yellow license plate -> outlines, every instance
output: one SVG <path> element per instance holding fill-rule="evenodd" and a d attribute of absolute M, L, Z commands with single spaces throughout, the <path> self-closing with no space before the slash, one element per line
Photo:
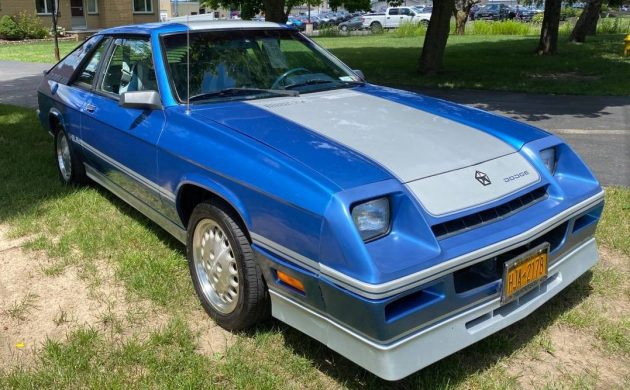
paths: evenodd
<path fill-rule="evenodd" d="M 544 244 L 526 253 L 518 258 L 512 260 L 505 263 L 505 267 L 503 279 L 503 287 L 502 302 L 506 303 L 512 300 L 518 296 L 530 290 L 547 277 L 548 269 L 548 244 Z"/>

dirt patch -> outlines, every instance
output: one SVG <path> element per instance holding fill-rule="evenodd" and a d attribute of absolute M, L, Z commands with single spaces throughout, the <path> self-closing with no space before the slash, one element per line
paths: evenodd
<path fill-rule="evenodd" d="M 592 335 L 571 329 L 558 326 L 554 326 L 547 331 L 551 342 L 551 348 L 547 351 L 542 351 L 532 356 L 525 354 L 520 354 L 514 357 L 508 364 L 507 370 L 512 375 L 518 378 L 519 384 L 524 388 L 544 388 L 553 382 L 568 387 L 574 387 L 579 383 L 593 384 L 598 388 L 608 389 L 617 388 L 623 388 L 630 372 L 630 363 L 627 359 L 615 357 L 606 354 L 596 347 L 597 341 Z"/>
<path fill-rule="evenodd" d="M 69 332 L 87 326 L 102 330 L 107 337 L 118 339 L 144 335 L 167 324 L 172 316 L 152 303 L 132 296 L 121 286 L 116 284 L 113 271 L 104 261 L 97 264 L 97 274 L 86 278 L 74 266 L 68 266 L 52 277 L 43 271 L 55 264 L 55 260 L 48 258 L 43 251 L 26 251 L 21 248 L 27 239 L 8 239 L 8 227 L 0 224 L 0 368 L 32 362 L 37 351 L 47 339 L 63 340 Z M 222 352 L 233 343 L 233 335 L 217 326 L 201 309 L 185 317 L 192 330 L 198 334 L 200 352 L 212 356 Z"/>

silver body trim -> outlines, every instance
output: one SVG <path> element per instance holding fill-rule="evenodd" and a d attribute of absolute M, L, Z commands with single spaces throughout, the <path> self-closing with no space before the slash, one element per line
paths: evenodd
<path fill-rule="evenodd" d="M 499 252 L 510 250 L 529 240 L 534 239 L 561 224 L 575 215 L 601 201 L 605 195 L 603 190 L 597 194 L 561 212 L 544 222 L 522 233 L 491 245 L 446 261 L 429 268 L 405 276 L 391 281 L 379 284 L 370 284 L 351 277 L 329 267 L 324 264 L 320 264 L 321 273 L 330 278 L 331 282 L 360 295 L 369 298 L 376 299 L 388 297 L 428 282 L 447 274 L 466 267 L 494 256 Z"/>
<path fill-rule="evenodd" d="M 172 202 L 176 202 L 176 195 L 138 173 L 130 169 L 121 163 L 105 154 L 76 136 L 75 142 L 79 143 L 84 148 L 87 150 L 113 166 L 117 169 L 131 177 L 148 188 L 156 192 Z"/>
<path fill-rule="evenodd" d="M 187 240 L 187 232 L 179 226 L 166 218 L 161 214 L 134 196 L 124 189 L 113 182 L 86 163 L 84 163 L 87 176 L 111 192 L 149 218 L 185 245 Z"/>
<path fill-rule="evenodd" d="M 432 325 L 390 344 L 379 344 L 328 318 L 275 291 L 270 290 L 273 316 L 316 339 L 371 372 L 387 380 L 398 380 L 428 365 L 468 346 L 527 316 L 559 292 L 592 267 L 597 261 L 598 256 L 594 238 L 590 238 L 574 249 L 550 266 L 549 272 L 550 278 L 539 287 L 506 306 L 502 306 L 498 297 Z"/>

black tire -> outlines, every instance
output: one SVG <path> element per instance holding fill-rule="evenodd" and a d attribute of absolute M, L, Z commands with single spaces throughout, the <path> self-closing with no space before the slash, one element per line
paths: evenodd
<path fill-rule="evenodd" d="M 372 22 L 370 25 L 371 32 L 374 33 L 379 33 L 383 31 L 383 29 L 382 25 L 378 22 Z"/>
<path fill-rule="evenodd" d="M 266 320 L 270 315 L 270 303 L 267 288 L 264 282 L 261 271 L 256 261 L 248 239 L 243 230 L 238 224 L 232 211 L 214 205 L 208 202 L 203 202 L 196 206 L 191 215 L 188 226 L 187 257 L 189 268 L 195 290 L 203 307 L 210 317 L 220 326 L 228 330 L 240 330 L 250 327 L 256 323 Z M 239 286 L 236 306 L 230 313 L 224 313 L 217 309 L 203 290 L 200 278 L 207 277 L 199 273 L 195 261 L 194 235 L 200 221 L 213 221 L 224 231 L 237 265 Z"/>
<path fill-rule="evenodd" d="M 347 32 L 348 28 L 346 25 L 342 25 L 340 28 L 341 31 L 343 32 Z"/>
<path fill-rule="evenodd" d="M 88 180 L 86 175 L 82 157 L 76 149 L 63 127 L 59 126 L 55 132 L 54 143 L 53 147 L 58 176 L 62 184 L 67 185 L 81 186 L 87 184 Z M 63 147 L 65 141 L 69 152 L 69 160 L 62 157 L 64 154 L 59 150 Z"/>

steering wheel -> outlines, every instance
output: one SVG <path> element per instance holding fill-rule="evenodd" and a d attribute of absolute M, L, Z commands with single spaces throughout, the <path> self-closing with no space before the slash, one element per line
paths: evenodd
<path fill-rule="evenodd" d="M 282 81 L 289 76 L 297 72 L 301 71 L 309 73 L 311 72 L 307 69 L 302 67 L 298 67 L 289 70 L 285 72 L 276 79 L 273 83 L 270 89 L 277 89 L 277 88 L 281 81 Z"/>

